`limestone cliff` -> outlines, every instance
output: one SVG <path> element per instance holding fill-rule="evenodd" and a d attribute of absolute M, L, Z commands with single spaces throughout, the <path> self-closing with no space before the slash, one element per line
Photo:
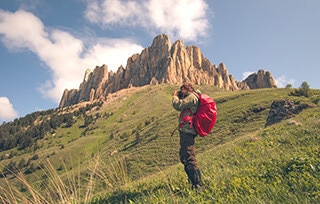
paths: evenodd
<path fill-rule="evenodd" d="M 250 89 L 267 88 L 276 88 L 276 82 L 270 72 L 262 70 L 259 70 L 258 73 L 255 73 L 248 76 L 244 81 L 250 88 Z"/>
<path fill-rule="evenodd" d="M 181 84 L 186 81 L 190 81 L 196 85 L 207 84 L 213 85 L 226 90 L 240 90 L 254 88 L 263 88 L 275 86 L 274 80 L 269 72 L 265 73 L 258 72 L 257 77 L 246 82 L 237 82 L 228 72 L 226 66 L 222 63 L 217 66 L 212 64 L 208 59 L 204 57 L 199 48 L 195 46 L 185 46 L 183 41 L 179 40 L 171 45 L 170 38 L 166 35 L 162 34 L 155 37 L 151 46 L 146 48 L 139 54 L 135 54 L 128 58 L 126 68 L 120 66 L 116 73 L 109 71 L 107 65 L 96 67 L 93 71 L 89 70 L 86 71 L 83 82 L 80 85 L 79 89 L 65 90 L 61 99 L 59 107 L 69 106 L 83 101 L 104 100 L 108 94 L 132 86 L 141 86 L 149 84 L 167 83 L 170 84 Z"/>

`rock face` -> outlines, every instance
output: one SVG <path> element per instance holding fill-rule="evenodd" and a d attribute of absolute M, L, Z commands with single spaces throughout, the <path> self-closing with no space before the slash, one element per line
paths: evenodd
<path fill-rule="evenodd" d="M 251 74 L 251 75 L 247 77 L 244 81 L 250 88 L 250 89 L 267 88 L 276 88 L 276 82 L 270 72 L 262 70 L 259 70 L 258 73 Z"/>
<path fill-rule="evenodd" d="M 70 91 L 66 89 L 63 94 L 59 107 L 63 107 L 72 105 L 84 101 L 92 101 L 96 99 L 104 99 L 104 87 L 105 85 L 108 81 L 109 76 L 108 69 L 106 65 L 101 66 L 103 67 L 96 67 L 93 72 L 91 70 L 87 69 L 85 74 L 84 79 L 80 86 L 78 90 L 74 89 L 70 90 Z"/>
<path fill-rule="evenodd" d="M 303 104 L 299 105 L 295 104 L 293 101 L 287 100 L 281 100 L 277 101 L 274 101 L 271 106 L 268 117 L 266 122 L 265 127 L 272 125 L 286 119 L 293 117 L 299 113 L 304 109 L 310 107 L 306 104 Z"/>
<path fill-rule="evenodd" d="M 170 38 L 166 35 L 162 34 L 155 37 L 151 46 L 145 49 L 139 54 L 135 54 L 128 58 L 126 68 L 120 66 L 115 74 L 113 71 L 108 72 L 108 67 L 104 65 L 100 67 L 96 67 L 93 71 L 87 70 L 79 89 L 65 90 L 61 99 L 59 107 L 69 106 L 83 101 L 104 100 L 108 94 L 126 88 L 134 86 L 141 86 L 149 84 L 157 84 L 161 83 L 176 84 L 181 84 L 186 81 L 189 81 L 196 85 L 209 84 L 223 89 L 232 91 L 259 88 L 275 87 L 275 81 L 269 72 L 259 71 L 256 77 L 245 82 L 236 82 L 233 76 L 229 74 L 226 66 L 222 63 L 217 66 L 212 64 L 208 59 L 204 57 L 199 48 L 195 46 L 185 46 L 183 41 L 179 40 L 171 45 Z"/>

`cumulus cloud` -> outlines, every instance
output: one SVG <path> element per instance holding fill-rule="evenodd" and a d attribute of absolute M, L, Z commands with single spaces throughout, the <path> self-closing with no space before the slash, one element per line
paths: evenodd
<path fill-rule="evenodd" d="M 118 25 L 121 26 L 140 26 L 149 30 L 165 33 L 176 38 L 181 38 L 185 40 L 195 40 L 200 37 L 206 35 L 209 27 L 209 23 L 207 17 L 207 10 L 208 6 L 204 0 L 179 0 L 175 1 L 169 0 L 147 0 L 135 1 L 125 0 L 127 1 L 119 0 L 95 0 L 93 1 L 89 1 L 85 13 L 86 18 L 91 22 L 106 26 Z"/>
<path fill-rule="evenodd" d="M 13 119 L 18 117 L 18 113 L 15 110 L 7 97 L 0 97 L 0 120 L 5 121 L 11 121 Z"/>
<path fill-rule="evenodd" d="M 108 65 L 109 69 L 115 71 L 121 65 L 126 66 L 126 62 L 128 57 L 135 53 L 141 52 L 143 47 L 130 41 L 129 39 L 121 39 L 113 40 L 100 38 L 85 49 L 85 39 L 79 39 L 67 32 L 57 29 L 47 29 L 40 19 L 31 13 L 21 10 L 14 13 L 4 11 L 0 9 L 0 39 L 8 49 L 14 51 L 24 49 L 28 49 L 37 55 L 41 61 L 45 63 L 50 69 L 53 77 L 43 84 L 39 89 L 43 96 L 59 102 L 61 96 L 64 89 L 78 88 L 83 78 L 84 73 L 87 68 L 94 68 L 94 66 L 104 64 Z"/>
<path fill-rule="evenodd" d="M 257 73 L 255 72 L 249 71 L 245 71 L 242 75 L 242 80 L 244 80 L 249 76 L 252 74 Z"/>
<path fill-rule="evenodd" d="M 85 14 L 86 18 L 91 22 L 106 25 L 110 24 L 131 25 L 135 25 L 139 23 L 136 21 L 128 21 L 129 19 L 134 20 L 140 20 L 143 16 L 142 12 L 143 7 L 138 2 L 132 1 L 107 0 L 102 1 L 95 0 L 91 1 L 88 1 L 87 10 L 86 8 Z"/>
<path fill-rule="evenodd" d="M 293 79 L 289 79 L 285 76 L 280 76 L 282 77 L 279 77 L 275 79 L 277 84 L 277 87 L 282 88 L 286 87 L 286 85 L 291 84 L 293 86 L 295 82 L 295 80 Z"/>

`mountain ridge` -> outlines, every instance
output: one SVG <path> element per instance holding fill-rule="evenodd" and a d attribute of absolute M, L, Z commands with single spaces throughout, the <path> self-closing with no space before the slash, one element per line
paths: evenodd
<path fill-rule="evenodd" d="M 118 68 L 117 72 L 109 71 L 107 65 L 97 66 L 92 72 L 89 68 L 85 73 L 83 82 L 80 84 L 79 89 L 65 89 L 61 98 L 59 106 L 60 108 L 86 101 L 102 100 L 106 100 L 108 94 L 113 93 L 122 89 L 134 86 L 141 86 L 151 84 L 158 84 L 162 83 L 173 84 L 181 84 L 187 80 L 197 85 L 207 84 L 215 86 L 222 89 L 230 91 L 255 89 L 262 88 L 272 88 L 276 87 L 276 82 L 270 72 L 262 70 L 250 75 L 247 79 L 241 82 L 237 82 L 232 75 L 230 75 L 224 63 L 217 65 L 211 63 L 208 58 L 204 57 L 199 47 L 195 46 L 185 46 L 182 40 L 175 41 L 172 46 L 168 35 L 160 34 L 154 38 L 151 46 L 146 48 L 139 54 L 134 54 L 128 58 L 126 68 L 122 66 Z"/>

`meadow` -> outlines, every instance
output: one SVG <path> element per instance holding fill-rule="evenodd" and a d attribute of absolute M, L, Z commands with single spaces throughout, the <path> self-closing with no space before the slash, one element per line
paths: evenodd
<path fill-rule="evenodd" d="M 99 105 L 90 107 L 86 104 L 52 111 L 36 115 L 33 124 L 38 124 L 51 120 L 57 115 L 69 114 L 86 106 L 82 114 L 73 114 L 71 124 L 66 120 L 53 129 L 51 128 L 31 146 L 22 148 L 17 147 L 1 151 L 0 169 L 2 173 L 0 188 L 0 202 L 5 203 L 320 203 L 320 115 L 319 106 L 320 90 L 312 90 L 309 97 L 291 95 L 294 89 L 263 89 L 231 92 L 204 85 L 196 87 L 210 96 L 217 102 L 218 114 L 216 126 L 208 137 L 196 137 L 196 153 L 206 189 L 201 194 L 191 189 L 179 160 L 179 137 L 178 132 L 171 134 L 176 127 L 179 113 L 173 110 L 171 103 L 172 93 L 178 86 L 162 84 L 152 86 L 136 87 L 120 91 L 109 96 L 107 101 Z M 265 125 L 272 101 L 284 99 L 292 100 L 297 104 L 308 104 L 309 108 L 305 109 L 296 116 L 267 127 Z M 25 159 L 25 165 L 20 164 Z"/>

